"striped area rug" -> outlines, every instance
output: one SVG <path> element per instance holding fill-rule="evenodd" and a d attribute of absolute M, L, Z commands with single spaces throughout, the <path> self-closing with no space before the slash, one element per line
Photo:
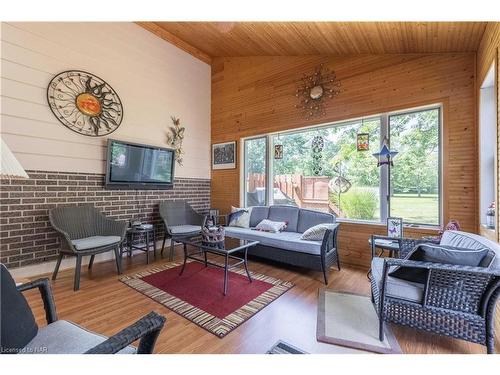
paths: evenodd
<path fill-rule="evenodd" d="M 196 262 L 188 262 L 186 269 L 182 276 L 178 276 L 182 263 L 168 263 L 136 274 L 124 276 L 119 280 L 130 287 L 147 296 L 215 335 L 222 338 L 294 286 L 292 283 L 257 273 L 251 273 L 254 283 L 249 283 L 244 270 L 234 269 L 229 271 L 229 288 L 227 297 L 222 295 L 223 270 L 213 267 L 204 268 L 204 266 Z"/>

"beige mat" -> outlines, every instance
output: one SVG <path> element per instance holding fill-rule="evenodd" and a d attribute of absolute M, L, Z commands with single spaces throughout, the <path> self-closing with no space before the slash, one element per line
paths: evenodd
<path fill-rule="evenodd" d="M 385 324 L 385 338 L 383 342 L 379 341 L 378 336 L 378 317 L 371 301 L 370 297 L 341 292 L 336 292 L 326 289 L 320 289 L 319 294 L 317 332 L 317 340 L 322 342 L 350 347 L 367 351 L 379 353 L 398 354 L 402 353 L 398 343 L 387 324 Z"/>

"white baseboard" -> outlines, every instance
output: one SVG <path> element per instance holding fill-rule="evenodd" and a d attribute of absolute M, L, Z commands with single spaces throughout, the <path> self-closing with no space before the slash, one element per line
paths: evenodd
<path fill-rule="evenodd" d="M 51 261 L 18 268 L 10 269 L 10 272 L 14 278 L 30 278 L 45 274 L 52 273 L 56 265 L 56 261 Z M 75 268 L 75 257 L 67 257 L 62 260 L 59 271 Z M 99 254 L 95 256 L 94 264 L 112 260 L 114 260 L 114 253 L 110 252 Z M 87 256 L 82 259 L 82 266 L 87 265 L 90 260 L 90 256 Z M 163 240 L 157 242 L 157 250 L 162 248 L 161 247 Z M 168 238 L 164 247 L 170 246 L 170 241 Z M 141 252 L 137 251 L 132 254 L 133 256 L 143 253 Z"/>

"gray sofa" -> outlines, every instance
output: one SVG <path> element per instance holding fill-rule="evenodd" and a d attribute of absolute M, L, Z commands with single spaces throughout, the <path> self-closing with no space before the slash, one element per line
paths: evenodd
<path fill-rule="evenodd" d="M 328 270 L 335 263 L 340 271 L 340 265 L 337 247 L 337 236 L 339 225 L 335 221 L 335 216 L 327 213 L 290 206 L 273 205 L 275 206 L 256 206 L 251 208 L 250 228 L 232 227 L 226 227 L 226 236 L 242 239 L 259 241 L 259 245 L 249 248 L 249 254 L 262 258 L 268 259 L 306 268 L 322 271 L 325 284 L 328 284 Z M 308 229 L 318 224 L 325 223 L 334 224 L 326 231 L 322 241 L 316 241 L 300 240 L 301 235 Z M 253 228 L 264 219 L 276 221 L 284 221 L 288 223 L 286 229 L 279 233 L 273 233 L 258 231 Z"/>

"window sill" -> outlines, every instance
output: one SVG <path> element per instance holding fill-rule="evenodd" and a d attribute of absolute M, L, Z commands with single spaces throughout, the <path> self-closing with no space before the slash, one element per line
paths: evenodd
<path fill-rule="evenodd" d="M 441 227 L 436 225 L 409 224 L 404 224 L 404 230 L 413 230 L 430 234 L 437 234 L 441 229 Z M 358 220 L 345 219 L 337 218 L 337 222 L 341 223 L 357 225 L 364 225 L 384 228 L 386 227 L 386 223 L 368 221 Z"/>

